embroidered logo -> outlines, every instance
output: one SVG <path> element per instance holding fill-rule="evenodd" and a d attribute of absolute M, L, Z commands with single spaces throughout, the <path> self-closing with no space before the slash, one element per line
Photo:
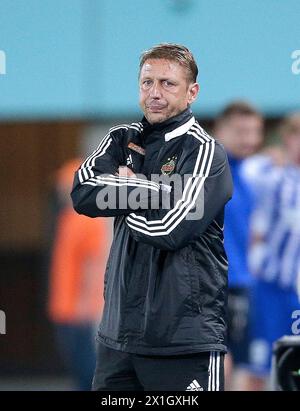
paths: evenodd
<path fill-rule="evenodd" d="M 129 148 L 134 151 L 142 155 L 145 155 L 145 150 L 141 147 L 137 145 L 132 142 L 131 141 L 128 145 L 128 149 Z"/>
<path fill-rule="evenodd" d="M 177 155 L 175 155 L 170 158 L 168 158 L 166 163 L 161 167 L 161 173 L 164 175 L 169 175 L 174 171 L 176 163 L 177 157 Z"/>
<path fill-rule="evenodd" d="M 129 154 L 128 158 L 127 156 L 126 165 L 129 166 L 133 166 L 133 162 L 131 154 Z"/>
<path fill-rule="evenodd" d="M 202 388 L 196 379 L 194 379 L 188 386 L 186 389 L 186 391 L 204 391 L 203 386 Z"/>

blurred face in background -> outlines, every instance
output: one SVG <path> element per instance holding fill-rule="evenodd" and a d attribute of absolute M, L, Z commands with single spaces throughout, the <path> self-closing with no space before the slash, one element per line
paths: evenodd
<path fill-rule="evenodd" d="M 263 141 L 263 123 L 262 118 L 256 115 L 251 115 L 234 114 L 220 121 L 215 128 L 215 135 L 223 144 L 226 150 L 232 155 L 237 158 L 242 159 L 254 154 L 260 147 Z"/>
<path fill-rule="evenodd" d="M 287 156 L 290 161 L 294 164 L 300 166 L 300 129 L 298 130 L 294 130 L 293 132 L 287 133 L 283 135 L 283 142 L 287 152 Z"/>
<path fill-rule="evenodd" d="M 141 69 L 139 81 L 140 101 L 140 105 L 146 118 L 151 124 L 160 123 L 170 118 L 175 116 L 183 111 L 196 99 L 199 89 L 198 83 L 189 83 L 187 69 L 177 62 L 165 59 L 147 59 Z"/>

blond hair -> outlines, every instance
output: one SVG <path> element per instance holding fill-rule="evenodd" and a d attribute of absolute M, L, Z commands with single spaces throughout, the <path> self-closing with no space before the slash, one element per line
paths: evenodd
<path fill-rule="evenodd" d="M 196 82 L 198 73 L 198 68 L 195 60 L 192 54 L 188 48 L 182 45 L 170 43 L 161 43 L 145 51 L 141 55 L 140 59 L 139 74 L 146 60 L 151 59 L 164 59 L 177 62 L 181 65 L 186 68 L 187 72 L 187 79 L 190 84 Z"/>

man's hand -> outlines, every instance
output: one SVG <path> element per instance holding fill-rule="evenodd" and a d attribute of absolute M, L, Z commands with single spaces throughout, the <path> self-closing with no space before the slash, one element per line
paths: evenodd
<path fill-rule="evenodd" d="M 121 177 L 136 177 L 135 173 L 129 168 L 126 166 L 119 166 L 118 171 L 119 172 L 117 174 Z"/>

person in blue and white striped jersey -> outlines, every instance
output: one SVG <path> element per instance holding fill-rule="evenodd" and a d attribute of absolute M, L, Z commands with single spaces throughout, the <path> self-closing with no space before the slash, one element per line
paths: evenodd
<path fill-rule="evenodd" d="M 295 113 L 285 118 L 280 125 L 280 131 L 286 160 L 284 164 L 276 165 L 269 160 L 259 159 L 260 163 L 256 168 L 257 199 L 256 206 L 252 221 L 252 243 L 249 254 L 250 266 L 255 277 L 253 288 L 251 309 L 252 309 L 250 354 L 250 368 L 249 389 L 256 390 L 266 389 L 267 378 L 270 372 L 273 342 L 282 336 L 292 334 L 293 312 L 300 309 L 299 300 L 297 294 L 297 277 L 300 270 L 300 113 Z"/>

